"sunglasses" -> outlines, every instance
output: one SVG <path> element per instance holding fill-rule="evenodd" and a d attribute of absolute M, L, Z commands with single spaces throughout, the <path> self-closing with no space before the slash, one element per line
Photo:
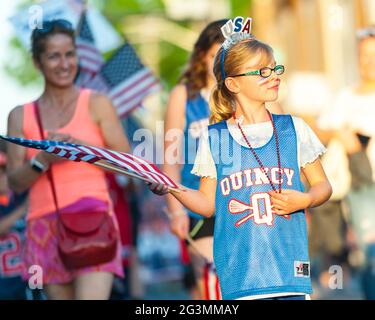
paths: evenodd
<path fill-rule="evenodd" d="M 254 71 L 250 71 L 245 73 L 229 76 L 232 77 L 248 76 L 253 75 L 259 75 L 264 78 L 265 78 L 269 77 L 272 73 L 272 71 L 274 71 L 276 75 L 280 75 L 284 73 L 285 69 L 286 68 L 282 65 L 276 65 L 274 68 L 264 67 L 260 69 Z"/>
<path fill-rule="evenodd" d="M 68 21 L 64 19 L 55 19 L 57 20 L 53 20 L 43 21 L 42 26 L 41 28 L 37 28 L 33 31 L 40 35 L 44 35 L 49 33 L 56 27 L 61 29 L 70 31 L 74 31 L 73 24 Z"/>

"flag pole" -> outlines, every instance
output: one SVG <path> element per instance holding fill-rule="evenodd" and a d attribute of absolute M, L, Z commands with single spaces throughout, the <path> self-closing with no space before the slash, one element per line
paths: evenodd
<path fill-rule="evenodd" d="M 151 183 L 153 183 L 154 182 L 146 178 L 135 174 L 131 172 L 124 170 L 118 167 L 107 163 L 101 160 L 100 160 L 92 164 L 105 169 L 106 169 L 114 172 L 132 177 Z M 179 193 L 181 190 L 177 188 L 168 187 L 168 190 Z"/>

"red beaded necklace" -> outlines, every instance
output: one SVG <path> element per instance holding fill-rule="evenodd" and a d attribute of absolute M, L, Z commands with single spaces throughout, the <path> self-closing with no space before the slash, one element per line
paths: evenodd
<path fill-rule="evenodd" d="M 249 142 L 239 122 L 236 117 L 234 111 L 232 115 L 240 130 L 243 137 L 255 158 L 259 165 L 262 171 L 267 177 L 273 190 L 277 192 L 276 188 L 273 183 L 269 176 L 265 170 L 264 166 L 257 154 Z M 267 109 L 267 113 L 269 117 L 272 124 L 273 130 L 273 132 L 275 136 L 276 144 L 276 148 L 278 164 L 278 181 L 279 179 L 278 188 L 278 192 L 281 193 L 281 162 L 280 158 L 279 141 L 277 131 L 272 117 L 270 112 Z"/>

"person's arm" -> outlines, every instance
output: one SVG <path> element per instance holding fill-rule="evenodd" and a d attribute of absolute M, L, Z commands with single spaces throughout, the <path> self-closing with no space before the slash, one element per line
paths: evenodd
<path fill-rule="evenodd" d="M 7 155 L 8 159 L 7 164 L 7 175 L 10 189 L 17 193 L 22 193 L 30 188 L 40 176 L 44 172 L 40 172 L 33 169 L 30 161 L 25 161 L 26 155 L 26 148 L 12 143 L 7 143 Z M 9 113 L 8 120 L 8 130 L 7 135 L 9 136 L 23 138 L 23 106 L 18 106 Z M 52 163 L 64 161 L 65 160 L 61 158 L 43 151 L 39 151 L 34 158 L 34 159 L 43 165 L 47 169 Z M 69 142 L 73 141 L 72 137 L 68 134 L 54 133 L 50 132 L 46 138 L 48 139 Z"/>
<path fill-rule="evenodd" d="M 177 85 L 171 92 L 169 98 L 165 115 L 164 132 L 164 161 L 162 167 L 162 171 L 174 181 L 179 184 L 181 181 L 181 164 L 176 162 L 178 155 L 184 154 L 182 149 L 184 136 L 183 130 L 186 122 L 185 116 L 185 112 L 187 97 L 186 89 L 184 85 Z M 189 223 L 188 216 L 185 209 L 182 204 L 171 195 L 166 195 L 167 208 L 171 222 L 170 226 L 172 232 L 182 239 L 186 237 L 189 227 Z"/>
<path fill-rule="evenodd" d="M 310 186 L 309 192 L 302 192 L 290 189 L 285 189 L 280 193 L 270 191 L 271 201 L 274 210 L 276 214 L 283 215 L 289 214 L 299 210 L 302 210 L 311 207 L 315 207 L 320 205 L 328 200 L 332 193 L 332 188 L 326 176 L 320 161 L 321 160 L 317 159 L 314 162 L 306 164 L 302 171 Z"/>
<path fill-rule="evenodd" d="M 10 189 L 18 193 L 23 192 L 30 188 L 39 177 L 42 174 L 32 169 L 30 162 L 25 162 L 26 152 L 26 148 L 12 143 L 7 143 L 7 175 Z M 18 106 L 9 113 L 8 120 L 8 131 L 6 135 L 23 138 L 23 106 Z M 46 166 L 48 166 L 48 162 L 44 156 L 44 152 L 39 152 L 35 158 L 41 163 Z"/>
<path fill-rule="evenodd" d="M 22 204 L 17 207 L 10 213 L 4 217 L 0 219 L 0 236 L 2 236 L 8 233 L 11 228 L 13 227 L 17 220 L 21 219 L 26 213 L 27 211 L 27 201 L 24 201 Z"/>
<path fill-rule="evenodd" d="M 171 192 L 171 196 L 172 195 L 184 206 L 188 209 L 196 213 L 205 217 L 210 217 L 214 214 L 215 210 L 215 200 L 216 188 L 217 180 L 209 177 L 202 177 L 200 181 L 200 185 L 199 190 L 195 190 L 186 188 L 186 190 L 179 192 Z"/>
<path fill-rule="evenodd" d="M 302 172 L 306 178 L 310 186 L 308 193 L 310 199 L 308 207 L 314 207 L 318 206 L 322 204 L 328 200 L 332 194 L 332 188 L 325 173 L 321 163 L 320 159 L 316 159 L 313 163 L 306 164 L 304 168 L 302 168 Z"/>
<path fill-rule="evenodd" d="M 94 122 L 98 124 L 102 132 L 105 144 L 109 149 L 117 151 L 125 152 L 127 153 L 131 151 L 130 146 L 128 140 L 125 135 L 120 120 L 112 103 L 109 98 L 101 94 L 97 93 L 93 93 L 90 98 L 90 114 Z"/>

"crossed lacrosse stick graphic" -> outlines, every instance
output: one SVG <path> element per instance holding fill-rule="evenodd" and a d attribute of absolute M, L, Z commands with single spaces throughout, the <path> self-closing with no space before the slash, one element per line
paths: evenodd
<path fill-rule="evenodd" d="M 239 214 L 244 212 L 248 210 L 253 211 L 253 207 L 248 204 L 242 202 L 235 199 L 231 199 L 229 202 L 228 206 L 230 214 Z M 236 222 L 235 225 L 237 227 L 253 217 L 254 213 L 251 212 Z M 288 219 L 291 217 L 288 215 L 283 215 L 282 217 L 286 218 L 284 219 Z M 274 211 L 271 212 L 274 214 Z"/>

